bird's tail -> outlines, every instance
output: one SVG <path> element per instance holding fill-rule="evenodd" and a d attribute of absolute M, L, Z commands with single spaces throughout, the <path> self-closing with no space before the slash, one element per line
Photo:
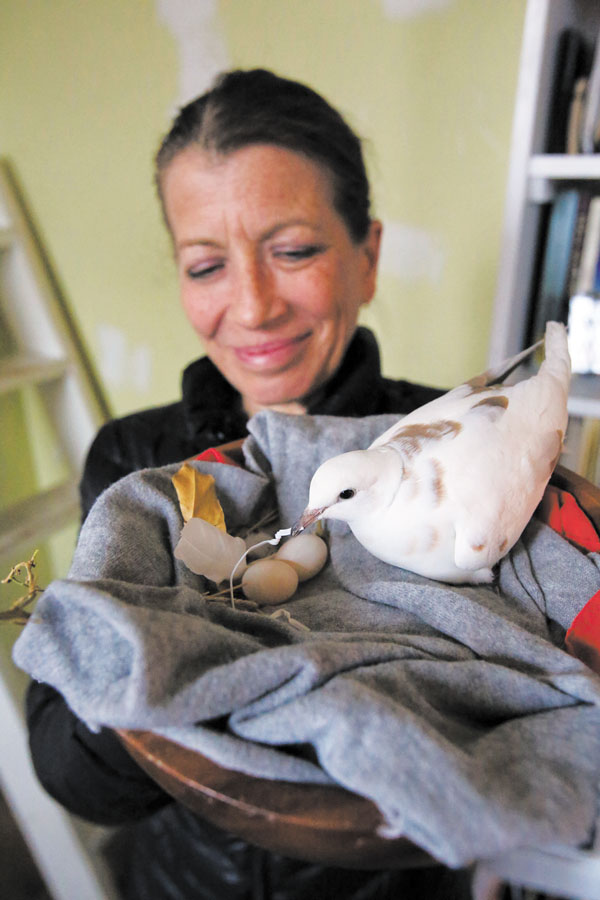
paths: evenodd
<path fill-rule="evenodd" d="M 545 357 L 538 374 L 550 374 L 557 378 L 567 392 L 571 373 L 571 362 L 568 348 L 567 331 L 564 324 L 550 320 L 546 325 L 544 342 L 545 346 Z"/>
<path fill-rule="evenodd" d="M 477 387 L 485 387 L 501 383 L 519 366 L 537 351 L 545 341 L 541 340 L 531 346 L 521 351 L 517 354 L 501 362 L 494 367 L 487 370 L 483 373 L 469 380 L 468 384 Z"/>
<path fill-rule="evenodd" d="M 566 328 L 562 323 L 551 321 L 546 323 L 545 337 L 534 344 L 470 380 L 468 384 L 478 387 L 483 387 L 501 383 L 519 366 L 535 353 L 540 348 L 545 344 L 545 358 L 542 364 L 547 372 L 552 372 L 567 388 L 570 379 L 571 365 L 568 349 Z"/>

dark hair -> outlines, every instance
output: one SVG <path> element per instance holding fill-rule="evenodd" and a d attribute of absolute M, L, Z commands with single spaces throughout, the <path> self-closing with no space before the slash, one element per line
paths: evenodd
<path fill-rule="evenodd" d="M 246 146 L 260 143 L 276 145 L 305 155 L 328 169 L 333 177 L 334 205 L 346 224 L 353 239 L 360 243 L 367 235 L 370 223 L 370 193 L 360 140 L 338 112 L 322 97 L 310 88 L 298 82 L 282 78 L 264 69 L 229 71 L 218 76 L 211 89 L 182 108 L 162 142 L 156 157 L 157 185 L 162 202 L 161 175 L 179 152 L 193 144 L 224 155 Z"/>

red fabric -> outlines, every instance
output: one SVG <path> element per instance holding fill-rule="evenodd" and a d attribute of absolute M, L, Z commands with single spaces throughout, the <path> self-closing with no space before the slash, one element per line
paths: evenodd
<path fill-rule="evenodd" d="M 567 632 L 565 640 L 565 646 L 567 651 L 581 660 L 597 673 L 600 674 L 600 591 L 598 591 L 586 604 L 576 617 Z"/>
<path fill-rule="evenodd" d="M 593 525 L 572 494 L 549 485 L 538 510 L 539 516 L 557 532 L 584 551 L 600 551 L 600 539 Z M 588 601 L 575 618 L 567 632 L 565 640 L 565 649 L 572 655 L 580 659 L 594 671 L 600 675 L 600 590 Z"/>
<path fill-rule="evenodd" d="M 538 509 L 540 517 L 557 532 L 584 551 L 593 552 L 600 552 L 600 539 L 593 525 L 586 514 L 579 505 L 574 496 L 549 484 Z"/>
<path fill-rule="evenodd" d="M 209 448 L 204 451 L 195 457 L 197 460 L 215 462 L 239 467 L 238 463 L 225 454 L 215 448 Z"/>

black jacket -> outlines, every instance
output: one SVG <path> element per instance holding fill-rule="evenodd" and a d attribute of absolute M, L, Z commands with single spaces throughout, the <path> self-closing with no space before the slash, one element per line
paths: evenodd
<path fill-rule="evenodd" d="M 94 735 L 73 714 L 58 693 L 45 684 L 32 683 L 27 696 L 27 712 L 32 758 L 38 777 L 48 792 L 71 812 L 100 824 L 137 823 L 126 830 L 121 847 L 127 847 L 126 896 L 134 900 L 226 900 L 276 897 L 280 900 L 342 900 L 401 897 L 451 900 L 461 896 L 462 876 L 440 868 L 429 871 L 363 873 L 313 865 L 267 853 L 211 826 L 173 800 L 135 764 L 109 729 Z M 137 469 L 175 463 L 211 447 L 246 435 L 246 419 L 239 396 L 206 357 L 191 364 L 183 374 L 181 401 L 108 422 L 99 432 L 89 452 L 81 484 L 82 509 L 84 518 L 99 493 L 119 478 Z M 310 400 L 309 413 L 354 416 L 393 412 L 406 413 L 441 394 L 439 390 L 381 377 L 376 339 L 365 329 L 358 330 L 336 375 Z"/>

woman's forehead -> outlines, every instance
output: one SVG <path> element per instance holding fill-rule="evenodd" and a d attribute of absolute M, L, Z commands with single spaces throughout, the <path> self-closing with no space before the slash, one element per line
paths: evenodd
<path fill-rule="evenodd" d="M 195 145 L 190 145 L 178 153 L 162 173 L 161 181 L 164 189 L 168 190 L 174 179 L 193 179 L 207 186 L 212 182 L 221 187 L 227 182 L 250 191 L 254 184 L 270 183 L 281 188 L 292 187 L 300 181 L 306 186 L 313 185 L 320 191 L 326 190 L 329 195 L 332 191 L 333 176 L 328 167 L 302 153 L 274 144 L 252 144 L 224 154 Z"/>
<path fill-rule="evenodd" d="M 163 174 L 162 189 L 167 217 L 172 230 L 177 232 L 192 225 L 225 223 L 241 219 L 253 230 L 263 234 L 286 223 L 306 224 L 311 227 L 324 226 L 328 220 L 341 220 L 334 207 L 332 178 L 324 167 L 303 155 L 274 145 L 252 145 L 222 156 L 194 146 L 187 148 L 176 156 Z"/>

